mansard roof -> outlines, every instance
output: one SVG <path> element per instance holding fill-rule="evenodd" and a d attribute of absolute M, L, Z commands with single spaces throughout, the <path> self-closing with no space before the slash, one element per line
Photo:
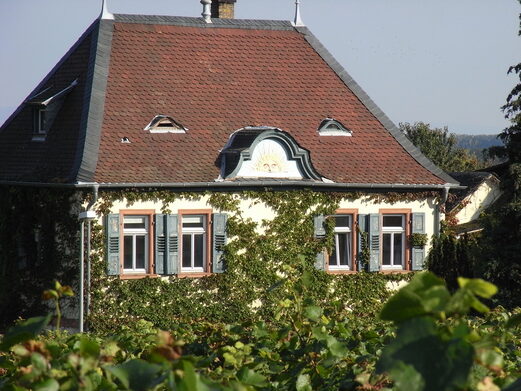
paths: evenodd
<path fill-rule="evenodd" d="M 234 131 L 248 127 L 273 127 L 289 135 L 301 149 L 308 152 L 310 163 L 319 176 L 330 182 L 345 184 L 437 187 L 457 182 L 434 165 L 418 151 L 305 27 L 294 27 L 290 22 L 274 21 L 215 19 L 210 25 L 200 18 L 128 15 L 115 15 L 114 20 L 97 20 L 32 93 L 30 98 L 49 88 L 49 93 L 62 91 L 77 79 L 77 85 L 68 94 L 44 142 L 33 142 L 32 137 L 31 105 L 28 98 L 0 129 L 0 181 L 121 184 L 210 183 L 220 180 L 222 152 Z M 167 116 L 190 129 L 184 133 L 152 133 L 144 129 L 157 114 Z M 333 118 L 351 131 L 351 137 L 321 135 L 317 129 L 327 118 Z"/>

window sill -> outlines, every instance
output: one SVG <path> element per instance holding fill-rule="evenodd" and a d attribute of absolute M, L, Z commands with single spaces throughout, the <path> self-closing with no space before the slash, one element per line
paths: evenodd
<path fill-rule="evenodd" d="M 43 135 L 33 135 L 31 141 L 36 142 L 45 142 L 46 140 L 46 134 L 41 134 Z"/>
<path fill-rule="evenodd" d="M 410 270 L 398 269 L 385 269 L 378 271 L 383 274 L 406 274 L 411 272 Z"/>
<path fill-rule="evenodd" d="M 161 275 L 153 274 L 122 274 L 119 276 L 121 280 L 134 279 L 151 278 L 159 278 L 160 276 Z"/>
<path fill-rule="evenodd" d="M 336 275 L 351 274 L 356 274 L 357 272 L 358 271 L 348 270 L 327 270 L 327 273 Z"/>
<path fill-rule="evenodd" d="M 177 275 L 178 278 L 199 278 L 209 276 L 213 274 L 214 273 L 208 272 L 182 272 Z"/>

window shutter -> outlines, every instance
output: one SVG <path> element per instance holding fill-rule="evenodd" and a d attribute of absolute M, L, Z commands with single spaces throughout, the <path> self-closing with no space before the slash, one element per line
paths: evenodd
<path fill-rule="evenodd" d="M 412 270 L 423 270 L 424 266 L 425 252 L 425 247 L 413 247 L 411 252 L 412 260 Z M 412 233 L 416 233 L 425 234 L 425 213 L 413 213 L 412 218 Z"/>
<path fill-rule="evenodd" d="M 120 219 L 119 214 L 109 214 L 106 218 L 106 225 L 107 247 L 107 274 L 111 276 L 120 275 Z"/>
<path fill-rule="evenodd" d="M 224 259 L 222 259 L 223 254 L 225 245 L 227 240 L 226 231 L 227 215 L 225 214 L 217 213 L 212 215 L 213 227 L 213 246 L 212 269 L 213 273 L 223 273 L 225 269 Z"/>
<path fill-rule="evenodd" d="M 369 214 L 369 247 L 370 251 L 369 272 L 380 271 L 380 214 Z"/>
<path fill-rule="evenodd" d="M 362 263 L 361 259 L 363 251 L 363 241 L 362 234 L 367 232 L 367 215 L 365 214 L 359 214 L 358 216 L 357 243 L 357 262 L 358 260 L 357 270 L 361 271 L 365 268 L 363 264 Z"/>
<path fill-rule="evenodd" d="M 178 236 L 178 215 L 166 215 L 166 225 L 165 230 L 166 242 L 165 267 L 164 274 L 171 275 L 177 274 L 179 269 L 179 265 L 178 244 L 179 241 Z"/>
<path fill-rule="evenodd" d="M 314 217 L 314 237 L 317 239 L 322 239 L 326 236 L 326 232 L 324 224 L 325 224 L 325 215 L 319 215 Z M 324 250 L 322 250 L 316 255 L 315 268 L 319 270 L 325 270 L 325 263 L 326 263 Z"/>
<path fill-rule="evenodd" d="M 155 214 L 155 250 L 154 254 L 155 258 L 155 273 L 159 275 L 165 274 L 166 253 L 167 253 L 166 245 L 165 214 Z"/>

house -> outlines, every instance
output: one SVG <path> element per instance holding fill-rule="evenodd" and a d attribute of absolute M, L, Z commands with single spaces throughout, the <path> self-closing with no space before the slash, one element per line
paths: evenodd
<path fill-rule="evenodd" d="M 126 279 L 160 276 L 201 277 L 225 271 L 227 262 L 222 256 L 225 242 L 233 240 L 225 228 L 233 213 L 211 199 L 218 194 L 238 195 L 244 219 L 261 225 L 278 214 L 277 210 L 251 194 L 274 194 L 301 190 L 338 200 L 331 214 L 316 206 L 308 210 L 315 240 L 320 244 L 315 267 L 334 273 L 352 273 L 364 269 L 383 272 L 421 270 L 429 243 L 411 247 L 411 234 L 435 235 L 443 217 L 440 208 L 450 189 L 459 188 L 458 182 L 430 162 L 406 138 L 297 17 L 294 22 L 232 19 L 235 0 L 204 0 L 203 18 L 110 14 L 106 9 L 0 129 L 0 185 L 5 193 L 10 189 L 62 189 L 72 203 L 69 209 L 52 211 L 54 217 L 95 207 L 106 232 L 106 274 Z M 331 247 L 320 238 L 332 237 Z M 295 220 L 295 229 L 305 221 Z M 364 262 L 363 251 L 369 256 Z"/>
<path fill-rule="evenodd" d="M 474 171 L 472 172 L 456 172 L 450 173 L 451 177 L 459 181 L 462 186 L 466 186 L 466 189 L 455 190 L 452 198 L 447 204 L 447 213 L 455 219 L 457 224 L 456 231 L 459 234 L 480 232 L 482 228 L 478 220 L 481 214 L 496 201 L 498 200 L 502 193 L 500 186 L 500 180 L 494 173 L 483 171 Z"/>

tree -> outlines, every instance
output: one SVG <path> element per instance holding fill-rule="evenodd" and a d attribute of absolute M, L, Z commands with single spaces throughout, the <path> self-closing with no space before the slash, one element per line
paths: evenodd
<path fill-rule="evenodd" d="M 431 161 L 446 172 L 471 171 L 479 168 L 479 163 L 478 159 L 466 150 L 456 146 L 456 136 L 448 131 L 448 127 L 440 128 L 431 128 L 430 125 L 423 122 L 417 122 L 413 124 L 407 123 L 400 123 L 399 127 L 415 146 L 419 148 L 424 155 L 428 157 Z"/>
<path fill-rule="evenodd" d="M 521 306 L 521 63 L 510 67 L 508 73 L 516 73 L 519 77 L 520 81 L 512 90 L 508 96 L 505 104 L 502 108 L 506 118 L 512 123 L 499 136 L 505 143 L 509 159 L 509 166 L 506 176 L 502 178 L 503 198 L 501 203 L 487 213 L 483 219 L 485 226 L 480 242 L 482 259 L 479 264 L 481 273 L 486 279 L 487 275 L 500 288 L 499 295 L 502 304 L 513 306 Z"/>

